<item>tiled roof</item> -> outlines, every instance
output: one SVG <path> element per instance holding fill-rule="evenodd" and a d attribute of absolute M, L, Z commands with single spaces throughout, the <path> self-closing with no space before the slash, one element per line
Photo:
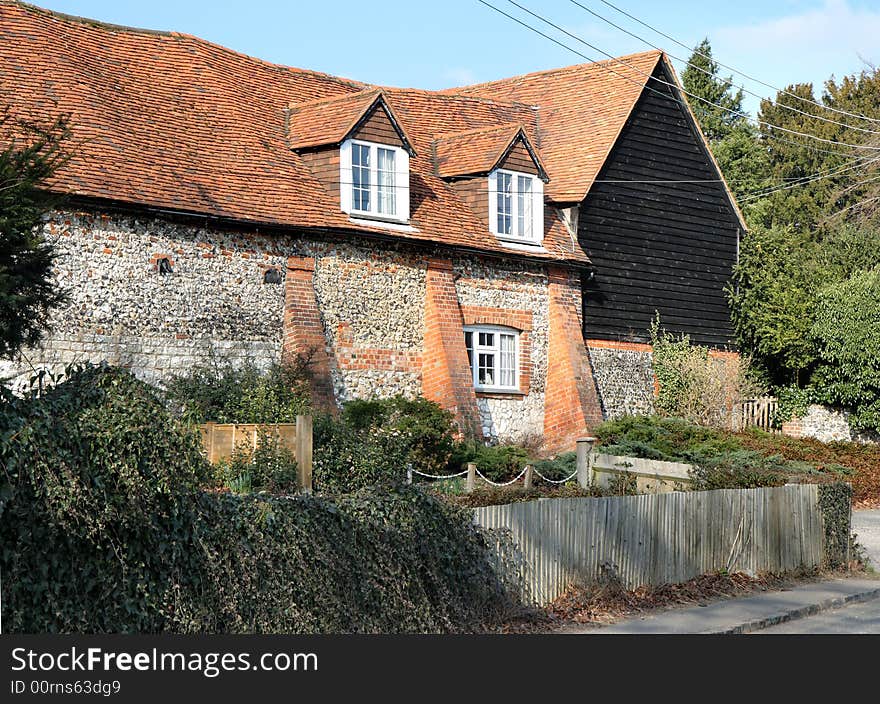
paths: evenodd
<path fill-rule="evenodd" d="M 446 135 L 439 136 L 435 142 L 435 156 L 438 175 L 445 178 L 464 175 L 488 173 L 495 168 L 516 140 L 521 139 L 534 151 L 521 124 L 507 124 L 494 127 L 473 129 Z M 538 156 L 537 164 L 543 171 L 543 164 Z"/>
<path fill-rule="evenodd" d="M 77 195 L 167 210 L 202 214 L 265 226 L 372 233 L 508 254 L 483 221 L 440 176 L 434 162 L 434 143 L 471 130 L 470 153 L 460 155 L 465 164 L 485 164 L 498 142 L 520 125 L 551 178 L 545 192 L 559 202 L 580 201 L 598 171 L 639 94 L 639 87 L 588 64 L 445 92 L 377 87 L 325 74 L 267 63 L 188 35 L 123 28 L 66 16 L 8 0 L 0 0 L 0 102 L 22 117 L 43 121 L 68 112 L 76 146 L 75 155 L 56 176 L 52 188 Z M 293 147 L 338 140 L 376 99 L 385 100 L 417 154 L 411 159 L 411 232 L 352 222 Z M 586 263 L 588 257 L 549 208 L 543 249 L 532 256 Z M 627 58 L 650 73 L 661 54 L 654 52 Z"/>
<path fill-rule="evenodd" d="M 540 107 L 541 140 L 538 144 L 541 156 L 551 179 L 544 191 L 550 199 L 561 203 L 582 201 L 605 161 L 651 74 L 663 56 L 660 51 L 649 51 L 591 64 L 584 64 L 524 75 L 498 81 L 454 89 L 456 94 L 473 95 L 495 100 L 510 100 Z"/>
<path fill-rule="evenodd" d="M 290 147 L 296 150 L 340 143 L 349 135 L 363 116 L 378 103 L 382 104 L 396 124 L 400 122 L 385 98 L 384 91 L 374 88 L 343 96 L 304 102 L 295 102 L 290 105 L 288 117 L 288 130 Z M 406 142 L 410 141 L 401 127 L 401 138 Z"/>

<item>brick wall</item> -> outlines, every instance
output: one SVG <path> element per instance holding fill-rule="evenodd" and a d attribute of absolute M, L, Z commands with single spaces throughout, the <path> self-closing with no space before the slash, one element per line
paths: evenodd
<path fill-rule="evenodd" d="M 296 256 L 287 258 L 287 270 L 285 296 L 282 357 L 288 359 L 297 356 L 305 356 L 309 361 L 309 371 L 312 399 L 317 407 L 332 411 L 337 409 L 331 379 L 331 370 L 336 364 L 328 346 L 315 293 L 314 282 L 315 261 L 313 257 Z"/>
<path fill-rule="evenodd" d="M 603 418 L 588 352 L 582 335 L 581 318 L 582 303 L 580 283 L 577 278 L 564 270 L 551 269 L 549 273 L 549 362 L 546 385 L 544 429 L 544 437 L 547 447 L 553 449 L 572 449 L 577 438 L 602 422 Z"/>
<path fill-rule="evenodd" d="M 435 258 L 428 262 L 426 280 L 425 307 L 425 331 L 422 370 L 422 389 L 424 396 L 453 412 L 462 435 L 480 437 L 482 433 L 473 382 L 472 372 L 468 360 L 463 331 L 463 319 L 453 277 L 453 266 L 450 260 Z"/>

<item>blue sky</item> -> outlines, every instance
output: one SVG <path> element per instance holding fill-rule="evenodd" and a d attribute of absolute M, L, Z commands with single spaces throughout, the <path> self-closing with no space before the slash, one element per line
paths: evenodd
<path fill-rule="evenodd" d="M 196 35 L 269 61 L 318 70 L 378 84 L 434 89 L 487 80 L 584 61 L 473 0 L 448 0 L 444 2 L 323 0 L 317 1 L 248 0 L 244 2 L 196 0 L 150 0 L 146 2 L 121 2 L 117 0 L 36 0 L 35 4 L 55 10 L 125 25 L 174 30 Z M 690 46 L 709 35 L 717 59 L 777 87 L 810 80 L 818 86 L 831 74 L 839 76 L 863 70 L 867 62 L 880 64 L 880 0 L 740 0 L 736 2 L 679 0 L 612 0 L 614 4 Z M 567 0 L 516 0 L 606 52 L 617 55 L 643 50 L 648 46 L 593 17 Z M 578 1 L 676 55 L 686 57 L 689 52 L 623 17 L 597 0 Z M 540 23 L 503 0 L 487 0 L 537 27 Z M 544 25 L 544 29 L 591 57 L 605 57 Z M 746 86 L 763 96 L 774 92 L 751 82 Z M 748 98 L 746 106 L 753 112 L 757 109 L 757 98 Z"/>

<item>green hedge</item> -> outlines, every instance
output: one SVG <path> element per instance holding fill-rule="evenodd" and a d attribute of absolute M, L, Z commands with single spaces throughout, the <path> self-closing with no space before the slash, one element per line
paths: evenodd
<path fill-rule="evenodd" d="M 851 485 L 847 483 L 839 482 L 838 483 L 819 485 L 819 506 L 823 521 L 825 539 L 824 560 L 824 566 L 833 569 L 847 568 L 851 554 L 851 515 L 853 491 Z"/>
<path fill-rule="evenodd" d="M 442 632 L 476 630 L 511 604 L 490 563 L 488 545 L 465 513 L 410 487 L 371 488 L 332 499 L 306 496 L 291 498 L 202 492 L 210 470 L 201 455 L 197 436 L 172 418 L 154 391 L 120 370 L 91 368 L 73 372 L 68 380 L 45 392 L 21 400 L 5 396 L 0 406 L 0 564 L 5 628 L 10 632 Z"/>

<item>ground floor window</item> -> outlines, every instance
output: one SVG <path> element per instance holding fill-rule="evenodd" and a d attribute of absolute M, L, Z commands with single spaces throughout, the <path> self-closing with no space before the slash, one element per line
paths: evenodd
<path fill-rule="evenodd" d="M 474 387 L 478 390 L 489 391 L 516 391 L 519 387 L 519 332 L 513 329 L 499 326 L 467 326 L 465 330 L 465 339 L 468 357 L 473 376 Z"/>

